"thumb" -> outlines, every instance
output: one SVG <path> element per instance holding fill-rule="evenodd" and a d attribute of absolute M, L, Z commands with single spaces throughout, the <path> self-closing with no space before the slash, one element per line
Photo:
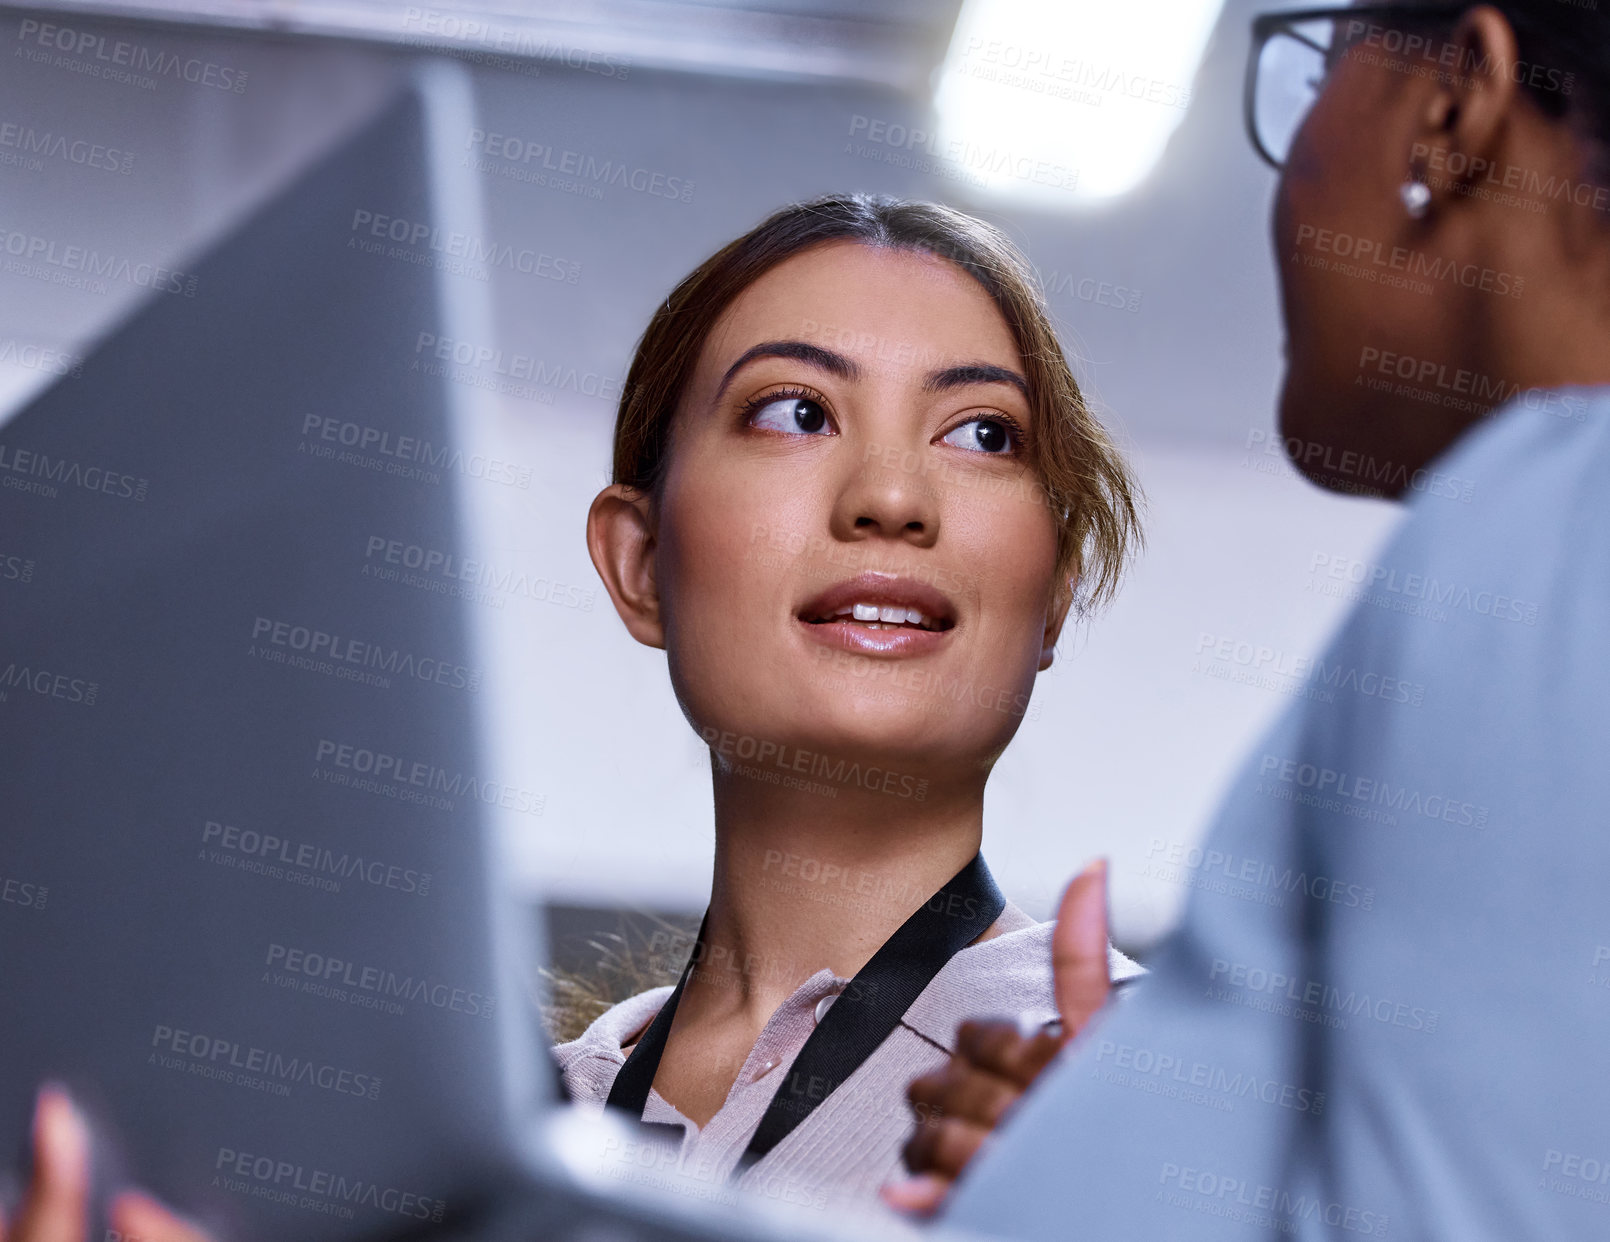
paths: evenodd
<path fill-rule="evenodd" d="M 886 1184 L 879 1189 L 880 1197 L 891 1207 L 910 1216 L 924 1218 L 934 1215 L 942 1203 L 950 1187 L 950 1180 L 931 1173 L 923 1173 Z"/>
<path fill-rule="evenodd" d="M 1066 1038 L 1070 1040 L 1105 1002 L 1109 991 L 1107 902 L 1106 898 L 1107 860 L 1097 859 L 1072 879 L 1060 902 L 1052 940 L 1053 991 Z"/>

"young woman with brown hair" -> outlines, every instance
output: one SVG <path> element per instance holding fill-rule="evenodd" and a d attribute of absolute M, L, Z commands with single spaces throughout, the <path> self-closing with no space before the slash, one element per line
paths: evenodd
<path fill-rule="evenodd" d="M 698 266 L 654 313 L 629 371 L 616 429 L 613 479 L 588 512 L 588 548 L 621 618 L 637 641 L 664 649 L 679 706 L 711 751 L 716 859 L 709 906 L 680 982 L 623 1000 L 555 1052 L 572 1098 L 680 1131 L 682 1170 L 800 1204 L 875 1200 L 913 1126 L 903 1101 L 907 1082 L 947 1060 L 959 1019 L 980 1011 L 1053 1017 L 1052 925 L 1038 923 L 1002 897 L 980 855 L 985 783 L 1020 723 L 1069 613 L 1108 599 L 1137 536 L 1136 489 L 1127 468 L 1082 399 L 1024 260 L 994 227 L 943 206 L 855 195 L 785 207 Z M 1092 961 L 1101 986 L 1140 970 L 1106 944 L 1103 874 L 1097 867 L 1079 885 L 1058 940 L 1065 957 Z"/>

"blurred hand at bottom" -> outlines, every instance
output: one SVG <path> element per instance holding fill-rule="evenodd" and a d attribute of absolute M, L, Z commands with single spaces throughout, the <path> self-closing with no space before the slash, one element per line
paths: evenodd
<path fill-rule="evenodd" d="M 922 1217 L 936 1213 L 957 1178 L 1009 1110 L 1062 1049 L 1105 1003 L 1110 991 L 1105 860 L 1097 860 L 1075 877 L 1062 896 L 1052 937 L 1053 988 L 1059 1019 L 1027 1033 L 1011 1020 L 967 1020 L 958 1026 L 955 1053 L 942 1069 L 914 1079 L 907 1092 L 918 1122 L 917 1130 L 904 1149 L 904 1159 L 913 1176 L 886 1184 L 879 1193 L 887 1204 L 907 1214 Z"/>
<path fill-rule="evenodd" d="M 33 1174 L 22 1203 L 13 1220 L 0 1218 L 0 1242 L 88 1242 L 91 1144 L 88 1126 L 63 1090 L 47 1085 L 38 1092 L 32 1128 Z M 208 1235 L 182 1219 L 153 1198 L 136 1190 L 119 1193 L 110 1206 L 110 1227 L 126 1242 L 212 1242 Z"/>

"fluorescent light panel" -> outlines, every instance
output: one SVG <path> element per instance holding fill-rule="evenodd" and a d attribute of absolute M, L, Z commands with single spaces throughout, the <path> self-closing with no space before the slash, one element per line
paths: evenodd
<path fill-rule="evenodd" d="M 933 98 L 938 130 L 924 153 L 944 160 L 948 175 L 988 196 L 1049 208 L 1107 202 L 1135 188 L 1153 168 L 1189 103 L 1190 88 L 1224 0 L 965 0 Z"/>

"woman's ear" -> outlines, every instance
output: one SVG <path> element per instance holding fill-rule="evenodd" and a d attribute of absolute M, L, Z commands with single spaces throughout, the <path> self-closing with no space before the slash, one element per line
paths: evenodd
<path fill-rule="evenodd" d="M 609 484 L 594 499 L 587 515 L 587 544 L 590 556 L 625 626 L 636 640 L 648 646 L 663 649 L 665 645 L 658 590 L 654 572 L 655 539 L 649 494 L 622 484 Z"/>
<path fill-rule="evenodd" d="M 1466 11 L 1443 47 L 1457 51 L 1459 68 L 1445 75 L 1442 84 L 1427 96 L 1411 158 L 1418 163 L 1430 156 L 1436 168 L 1489 169 L 1498 166 L 1498 150 L 1504 138 L 1505 123 L 1520 93 L 1516 74 L 1524 71 L 1513 29 L 1500 10 L 1486 4 Z M 1473 182 L 1480 174 L 1474 171 L 1467 175 L 1439 178 L 1444 181 Z"/>
<path fill-rule="evenodd" d="M 1052 666 L 1056 646 L 1071 606 L 1077 583 L 1077 578 L 1069 578 L 1055 595 L 1048 610 L 1038 671 L 1045 671 Z"/>

